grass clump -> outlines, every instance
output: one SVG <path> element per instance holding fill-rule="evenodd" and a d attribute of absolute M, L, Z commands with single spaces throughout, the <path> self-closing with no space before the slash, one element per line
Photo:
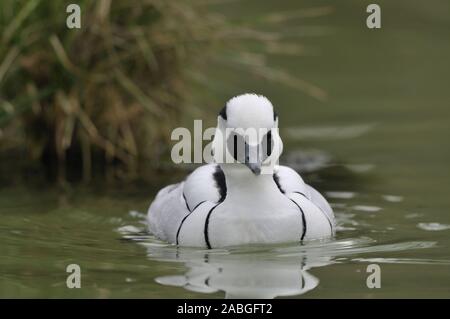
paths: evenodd
<path fill-rule="evenodd" d="M 195 81 L 208 85 L 202 72 L 207 62 L 241 66 L 263 78 L 286 83 L 320 99 L 325 98 L 322 90 L 281 70 L 274 69 L 266 64 L 265 55 L 274 53 L 298 54 L 300 49 L 296 43 L 290 43 L 278 32 L 265 32 L 241 23 L 232 22 L 223 15 L 212 11 L 201 1 L 130 0 L 126 1 L 98 0 L 94 1 L 84 0 L 77 1 L 82 11 L 82 29 L 70 29 L 66 28 L 66 6 L 73 1 L 2 0 L 0 4 L 0 160 L 7 154 L 26 154 L 27 161 L 43 163 L 51 176 L 65 180 L 69 171 L 76 178 L 88 180 L 98 171 L 105 171 L 105 167 L 113 167 L 112 177 L 133 178 L 151 162 L 155 163 L 168 149 L 171 128 L 175 126 L 180 115 L 190 111 L 185 102 L 189 93 L 188 82 Z M 295 12 L 270 14 L 261 20 L 264 24 L 279 23 L 297 17 Z M 248 48 L 250 42 L 259 52 L 253 53 Z M 308 15 L 308 11 L 301 11 L 299 15 Z"/>

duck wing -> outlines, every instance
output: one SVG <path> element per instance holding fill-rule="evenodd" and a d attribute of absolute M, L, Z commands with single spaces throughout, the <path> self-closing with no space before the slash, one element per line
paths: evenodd
<path fill-rule="evenodd" d="M 202 210 L 210 206 L 214 206 L 222 201 L 226 195 L 225 177 L 219 165 L 213 164 L 209 164 L 200 167 L 193 171 L 183 182 L 168 186 L 159 191 L 149 209 L 147 217 L 147 221 L 150 232 L 160 239 L 174 243 L 178 243 L 178 237 L 182 225 L 188 216 L 200 206 L 203 206 Z"/>
<path fill-rule="evenodd" d="M 275 169 L 274 178 L 280 191 L 290 198 L 293 198 L 292 194 L 299 194 L 306 198 L 316 206 L 320 209 L 321 212 L 325 215 L 328 220 L 333 232 L 335 227 L 335 218 L 332 209 L 326 199 L 315 189 L 311 186 L 305 183 L 301 177 L 296 171 L 289 167 L 280 165 Z"/>
<path fill-rule="evenodd" d="M 226 189 L 225 176 L 219 165 L 215 164 L 209 164 L 201 166 L 192 172 L 187 178 L 185 182 L 183 192 L 188 208 L 192 211 L 201 203 L 207 201 L 214 203 L 219 203 L 223 201 L 226 195 Z"/>

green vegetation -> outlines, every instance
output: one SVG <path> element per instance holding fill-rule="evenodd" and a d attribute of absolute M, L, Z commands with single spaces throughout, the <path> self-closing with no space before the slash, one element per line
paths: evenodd
<path fill-rule="evenodd" d="M 0 160 L 5 157 L 21 157 L 30 163 L 43 163 L 52 176 L 62 181 L 67 179 L 66 173 L 70 172 L 79 179 L 87 180 L 106 167 L 113 167 L 113 178 L 135 178 L 141 169 L 167 152 L 170 138 L 169 129 L 175 126 L 180 116 L 193 110 L 187 102 L 190 91 L 187 84 L 196 81 L 207 90 L 208 82 L 202 72 L 207 61 L 243 66 L 245 70 L 267 79 L 286 83 L 320 99 L 324 97 L 322 90 L 281 70 L 274 69 L 267 65 L 264 57 L 269 54 L 301 54 L 301 45 L 291 43 L 278 32 L 268 32 L 244 23 L 231 22 L 224 16 L 210 10 L 205 2 L 151 0 L 115 1 L 108 0 L 88 1 L 77 1 L 82 11 L 82 28 L 70 30 L 66 26 L 66 7 L 71 1 L 3 0 L 0 5 Z M 272 25 L 302 16 L 315 16 L 328 13 L 329 7 L 300 12 L 276 13 L 260 19 L 263 25 Z"/>

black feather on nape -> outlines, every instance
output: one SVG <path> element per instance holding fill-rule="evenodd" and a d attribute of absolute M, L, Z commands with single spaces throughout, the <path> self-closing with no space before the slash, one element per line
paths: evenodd
<path fill-rule="evenodd" d="M 225 120 L 227 120 L 227 106 L 225 105 L 219 113 L 220 116 Z"/>
<path fill-rule="evenodd" d="M 219 202 L 222 202 L 225 198 L 227 193 L 227 189 L 226 185 L 225 176 L 223 171 L 219 165 L 217 165 L 215 170 L 213 174 L 213 177 L 215 181 L 217 187 L 219 191 L 220 197 Z"/>
<path fill-rule="evenodd" d="M 275 122 L 278 116 L 277 112 L 274 110 L 273 111 L 273 118 Z"/>

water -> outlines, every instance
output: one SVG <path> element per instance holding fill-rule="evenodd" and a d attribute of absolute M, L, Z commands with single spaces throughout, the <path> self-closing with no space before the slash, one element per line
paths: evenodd
<path fill-rule="evenodd" d="M 335 240 L 286 245 L 239 247 L 218 250 L 180 249 L 161 242 L 144 232 L 143 216 L 157 189 L 181 176 L 163 176 L 150 185 L 119 188 L 79 187 L 64 193 L 46 185 L 39 188 L 20 186 L 0 188 L 0 297 L 82 297 L 171 298 L 278 297 L 330 298 L 450 297 L 450 201 L 448 195 L 450 181 L 448 137 L 450 133 L 449 59 L 450 54 L 448 4 L 436 2 L 432 5 L 419 1 L 379 1 L 383 11 L 383 28 L 373 32 L 363 28 L 365 6 L 358 1 L 343 1 L 331 16 L 307 20 L 313 25 L 332 27 L 332 34 L 301 40 L 317 49 L 318 54 L 304 57 L 273 57 L 273 64 L 287 67 L 293 72 L 323 87 L 328 93 L 328 100 L 321 102 L 285 87 L 232 72 L 214 70 L 216 78 L 227 84 L 222 95 L 223 99 L 241 92 L 229 84 L 267 94 L 278 107 L 285 146 L 284 161 L 299 170 L 307 181 L 326 195 L 336 213 L 339 228 Z M 66 266 L 72 263 L 80 264 L 82 271 L 82 289 L 66 289 Z M 366 284 L 368 264 L 378 264 L 381 268 L 381 289 L 368 289 Z M 249 1 L 248 10 L 270 11 L 270 6 L 265 7 Z M 280 5 L 288 10 L 293 9 L 297 2 L 287 1 Z M 227 10 L 234 11 L 232 1 Z"/>
<path fill-rule="evenodd" d="M 372 184 L 383 183 L 374 181 L 378 169 L 354 173 L 344 164 L 321 161 L 322 157 L 316 151 L 306 155 L 298 151 L 289 157 L 299 164 L 307 160 L 304 167 L 311 167 L 313 162 L 321 162 L 321 168 L 303 173 L 306 179 L 312 181 L 333 181 L 333 187 L 324 192 L 336 212 L 338 229 L 335 240 L 318 240 L 304 243 L 264 246 L 249 246 L 210 250 L 176 247 L 160 241 L 146 232 L 145 210 L 155 190 L 134 188 L 127 190 L 89 188 L 63 192 L 51 188 L 42 190 L 26 188 L 3 189 L 0 204 L 2 208 L 2 222 L 0 228 L 0 297 L 127 297 L 146 298 L 175 297 L 179 298 L 208 297 L 216 298 L 249 297 L 271 298 L 282 297 L 449 297 L 450 269 L 448 216 L 434 213 L 432 202 L 426 208 L 404 192 L 400 193 L 350 190 L 344 185 L 347 180 L 362 189 Z M 66 266 L 73 263 L 80 264 L 82 271 L 82 289 L 66 289 Z M 381 267 L 382 288 L 374 290 L 366 287 L 367 269 L 368 264 L 377 264 Z M 327 176 L 339 174 L 337 181 Z M 362 178 L 370 172 L 374 176 Z"/>
<path fill-rule="evenodd" d="M 293 244 L 266 246 L 250 246 L 208 250 L 176 247 L 157 240 L 145 232 L 145 214 L 132 208 L 144 208 L 149 201 L 145 191 L 134 190 L 130 192 L 78 190 L 70 195 L 53 190 L 12 189 L 3 191 L 1 200 L 2 214 L 0 237 L 2 256 L 0 263 L 0 297 L 170 297 L 260 297 L 269 298 L 286 296 L 329 297 L 448 297 L 450 259 L 448 255 L 448 229 L 426 223 L 430 228 L 424 229 L 423 223 L 432 220 L 427 213 L 410 213 L 424 210 L 405 209 L 407 199 L 400 201 L 398 196 L 390 195 L 332 191 L 326 192 L 337 214 L 338 232 L 335 240 L 307 242 L 303 245 Z M 80 264 L 82 271 L 82 289 L 67 289 L 65 267 L 73 263 Z M 367 264 L 380 264 L 382 272 L 382 288 L 375 291 L 366 288 Z M 375 211 L 375 202 L 380 209 Z"/>

